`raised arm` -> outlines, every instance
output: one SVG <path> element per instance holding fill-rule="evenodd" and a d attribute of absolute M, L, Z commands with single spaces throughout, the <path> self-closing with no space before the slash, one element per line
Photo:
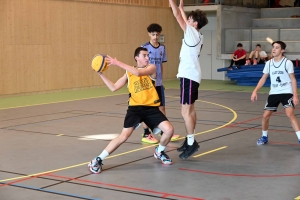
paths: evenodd
<path fill-rule="evenodd" d="M 150 75 L 154 78 L 156 78 L 156 66 L 152 64 L 150 64 L 146 67 L 145 68 L 137 69 L 132 66 L 130 66 L 117 60 L 116 58 L 113 58 L 109 56 L 107 56 L 106 60 L 109 64 L 109 66 L 111 65 L 115 65 L 120 67 L 127 71 L 128 71 L 137 76 Z"/>
<path fill-rule="evenodd" d="M 185 23 L 187 23 L 187 17 L 184 11 L 184 9 L 183 0 L 180 0 L 179 11 L 180 9 L 181 15 Z"/>
<path fill-rule="evenodd" d="M 181 12 L 178 6 L 176 5 L 175 0 L 169 0 L 170 5 L 172 9 L 174 15 L 177 21 L 184 32 L 186 31 L 186 23 L 182 16 Z M 181 0 L 180 3 L 180 4 L 183 8 L 183 0 Z"/>

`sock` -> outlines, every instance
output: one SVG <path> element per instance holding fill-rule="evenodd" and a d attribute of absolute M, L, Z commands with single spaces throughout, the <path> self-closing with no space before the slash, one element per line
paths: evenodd
<path fill-rule="evenodd" d="M 263 136 L 267 137 L 268 135 L 268 130 L 264 130 L 266 131 L 262 131 L 262 136 Z"/>
<path fill-rule="evenodd" d="M 150 132 L 149 128 L 144 128 L 144 136 L 151 134 L 150 133 Z"/>
<path fill-rule="evenodd" d="M 162 146 L 160 143 L 159 146 L 157 148 L 157 152 L 159 152 L 159 153 L 165 150 L 165 146 Z"/>
<path fill-rule="evenodd" d="M 300 131 L 297 131 L 296 134 L 298 138 L 299 141 L 300 139 Z"/>
<path fill-rule="evenodd" d="M 188 141 L 187 142 L 189 146 L 193 145 L 194 141 L 194 134 L 188 134 L 187 137 Z"/>
<path fill-rule="evenodd" d="M 110 154 L 105 150 L 102 151 L 102 152 L 98 157 L 102 158 L 100 159 L 103 160 Z"/>

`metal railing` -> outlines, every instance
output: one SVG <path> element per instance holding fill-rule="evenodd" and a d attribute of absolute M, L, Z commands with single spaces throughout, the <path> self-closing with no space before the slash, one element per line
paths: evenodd
<path fill-rule="evenodd" d="M 195 6 L 214 5 L 220 5 L 239 6 L 244 7 L 259 8 L 263 8 L 270 7 L 269 2 L 268 0 L 184 0 L 184 5 L 187 6 Z M 177 0 L 177 4 L 179 4 L 180 0 Z"/>

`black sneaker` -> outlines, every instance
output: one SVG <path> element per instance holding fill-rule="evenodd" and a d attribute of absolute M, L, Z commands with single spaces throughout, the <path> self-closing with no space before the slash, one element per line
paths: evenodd
<path fill-rule="evenodd" d="M 182 159 L 185 159 L 189 157 L 197 151 L 199 150 L 200 146 L 196 141 L 195 139 L 193 145 L 189 146 L 188 144 L 186 148 L 184 151 L 185 152 L 183 152 L 178 156 Z"/>
<path fill-rule="evenodd" d="M 182 152 L 186 150 L 187 146 L 187 137 L 186 137 L 184 142 L 183 142 L 181 147 L 177 148 L 178 153 L 179 152 Z"/>

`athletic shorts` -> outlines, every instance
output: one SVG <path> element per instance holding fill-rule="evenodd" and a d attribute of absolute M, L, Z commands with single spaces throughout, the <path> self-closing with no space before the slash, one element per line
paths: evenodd
<path fill-rule="evenodd" d="M 157 127 L 160 123 L 164 121 L 168 121 L 168 120 L 164 114 L 159 110 L 159 107 L 141 106 L 129 106 L 127 112 L 124 122 L 124 128 L 127 128 L 134 127 L 138 124 L 142 122 L 143 122 L 152 130 Z"/>
<path fill-rule="evenodd" d="M 198 98 L 198 89 L 200 85 L 200 84 L 196 82 L 186 78 L 180 78 L 180 103 L 183 104 L 188 104 L 190 105 L 194 103 Z"/>
<path fill-rule="evenodd" d="M 265 105 L 264 110 L 268 110 L 276 112 L 279 104 L 281 103 L 285 109 L 286 108 L 292 107 L 294 108 L 293 98 L 293 94 L 289 94 L 290 93 L 286 94 L 275 94 L 269 95 Z"/>
<path fill-rule="evenodd" d="M 165 106 L 165 98 L 164 87 L 162 86 L 156 86 L 156 90 L 158 94 L 160 101 L 160 106 Z"/>

